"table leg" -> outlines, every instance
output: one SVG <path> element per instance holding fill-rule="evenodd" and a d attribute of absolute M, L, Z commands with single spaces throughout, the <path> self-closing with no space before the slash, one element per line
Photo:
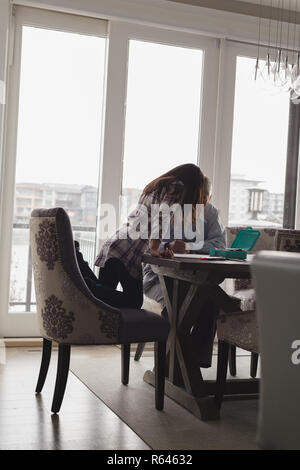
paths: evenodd
<path fill-rule="evenodd" d="M 219 419 L 219 410 L 214 398 L 216 381 L 204 381 L 201 372 L 199 362 L 194 350 L 190 347 L 191 341 L 191 330 L 201 313 L 201 304 L 204 309 L 203 299 L 210 299 L 224 310 L 229 312 L 238 310 L 236 302 L 232 299 L 215 283 L 195 284 L 189 281 L 184 281 L 161 275 L 159 276 L 171 327 L 167 345 L 167 350 L 169 361 L 166 374 L 166 395 L 173 399 L 189 410 L 196 416 L 203 420 Z M 258 380 L 238 379 L 227 381 L 225 395 L 242 395 L 245 399 L 258 392 Z M 152 371 L 147 371 L 144 376 L 144 380 L 148 383 L 155 385 L 155 379 Z"/>
<path fill-rule="evenodd" d="M 196 296 L 201 295 L 203 287 L 174 279 L 160 276 L 160 280 L 171 326 L 168 343 L 169 361 L 169 369 L 168 378 L 166 385 L 166 394 L 204 420 L 219 419 L 219 410 L 216 405 L 213 397 L 208 396 L 199 366 L 191 361 L 182 341 L 182 335 L 189 331 L 189 327 L 184 320 L 188 311 L 192 310 L 192 315 L 188 315 L 190 321 L 199 314 L 199 309 L 194 301 Z M 154 384 L 151 372 L 147 371 L 144 377 L 145 381 Z M 180 335 L 180 326 L 183 327 Z"/>
<path fill-rule="evenodd" d="M 181 370 L 178 359 L 176 353 L 176 329 L 178 310 L 178 299 L 179 281 L 175 279 L 166 278 L 162 277 L 160 280 L 163 292 L 165 299 L 168 316 L 171 328 L 167 344 L 168 370 L 167 376 L 169 380 L 173 383 L 178 386 L 183 386 L 184 383 Z"/>

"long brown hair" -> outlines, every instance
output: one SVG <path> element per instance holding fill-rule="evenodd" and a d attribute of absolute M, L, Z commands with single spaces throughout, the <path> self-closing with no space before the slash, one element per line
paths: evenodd
<path fill-rule="evenodd" d="M 167 186 L 172 183 L 181 181 L 184 186 L 183 196 L 181 204 L 190 204 L 194 205 L 202 203 L 202 196 L 204 181 L 204 176 L 199 167 L 193 164 L 182 164 L 170 170 L 164 174 L 150 182 L 143 190 L 143 194 L 146 195 L 154 191 L 158 191 L 159 193 Z"/>

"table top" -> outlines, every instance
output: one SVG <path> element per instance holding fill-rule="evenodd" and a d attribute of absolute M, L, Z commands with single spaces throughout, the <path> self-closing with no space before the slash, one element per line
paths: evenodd
<path fill-rule="evenodd" d="M 202 272 L 207 271 L 215 273 L 224 274 L 230 272 L 245 273 L 249 274 L 250 272 L 253 255 L 248 255 L 248 260 L 226 260 L 222 259 L 218 260 L 206 260 L 194 258 L 181 258 L 175 256 L 171 259 L 154 257 L 146 253 L 143 257 L 143 262 L 152 265 L 160 266 L 178 271 L 193 271 Z"/>

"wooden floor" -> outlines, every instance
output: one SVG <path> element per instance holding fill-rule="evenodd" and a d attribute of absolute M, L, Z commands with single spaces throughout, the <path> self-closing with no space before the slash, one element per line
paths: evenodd
<path fill-rule="evenodd" d="M 112 450 L 143 450 L 149 448 L 139 437 L 70 372 L 68 384 L 62 409 L 59 415 L 54 415 L 50 412 L 56 369 L 56 352 L 53 353 L 50 369 L 44 389 L 41 395 L 35 395 L 34 391 L 38 374 L 41 354 L 39 348 L 7 348 L 6 353 L 6 364 L 0 364 L 0 450 L 17 449 L 52 450 L 75 449 L 97 450 L 101 449 Z"/>

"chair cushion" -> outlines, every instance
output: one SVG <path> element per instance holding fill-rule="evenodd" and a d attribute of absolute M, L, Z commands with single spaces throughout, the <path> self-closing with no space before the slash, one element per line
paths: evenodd
<path fill-rule="evenodd" d="M 149 297 L 144 294 L 144 299 L 143 303 L 142 308 L 143 309 L 156 313 L 160 315 L 163 307 L 162 304 Z"/>
<path fill-rule="evenodd" d="M 170 327 L 168 321 L 159 315 L 144 309 L 120 309 L 121 313 L 121 319 L 119 333 L 119 339 L 120 343 L 146 342 L 155 341 L 163 341 L 167 339 Z"/>
<path fill-rule="evenodd" d="M 255 252 L 262 250 L 275 250 L 275 246 L 276 234 L 277 230 L 273 228 L 268 228 L 254 227 L 260 229 L 260 236 L 257 241 L 252 251 Z M 253 289 L 252 281 L 249 279 L 237 279 L 233 281 L 234 289 L 236 291 L 243 289 Z M 233 241 L 240 230 L 246 227 L 226 227 L 227 235 L 227 246 L 230 247 Z"/>
<path fill-rule="evenodd" d="M 258 326 L 255 311 L 250 311 L 248 312 L 238 312 L 230 314 L 221 314 L 217 320 L 217 333 L 218 339 L 224 341 L 248 351 L 259 353 L 259 347 Z"/>

